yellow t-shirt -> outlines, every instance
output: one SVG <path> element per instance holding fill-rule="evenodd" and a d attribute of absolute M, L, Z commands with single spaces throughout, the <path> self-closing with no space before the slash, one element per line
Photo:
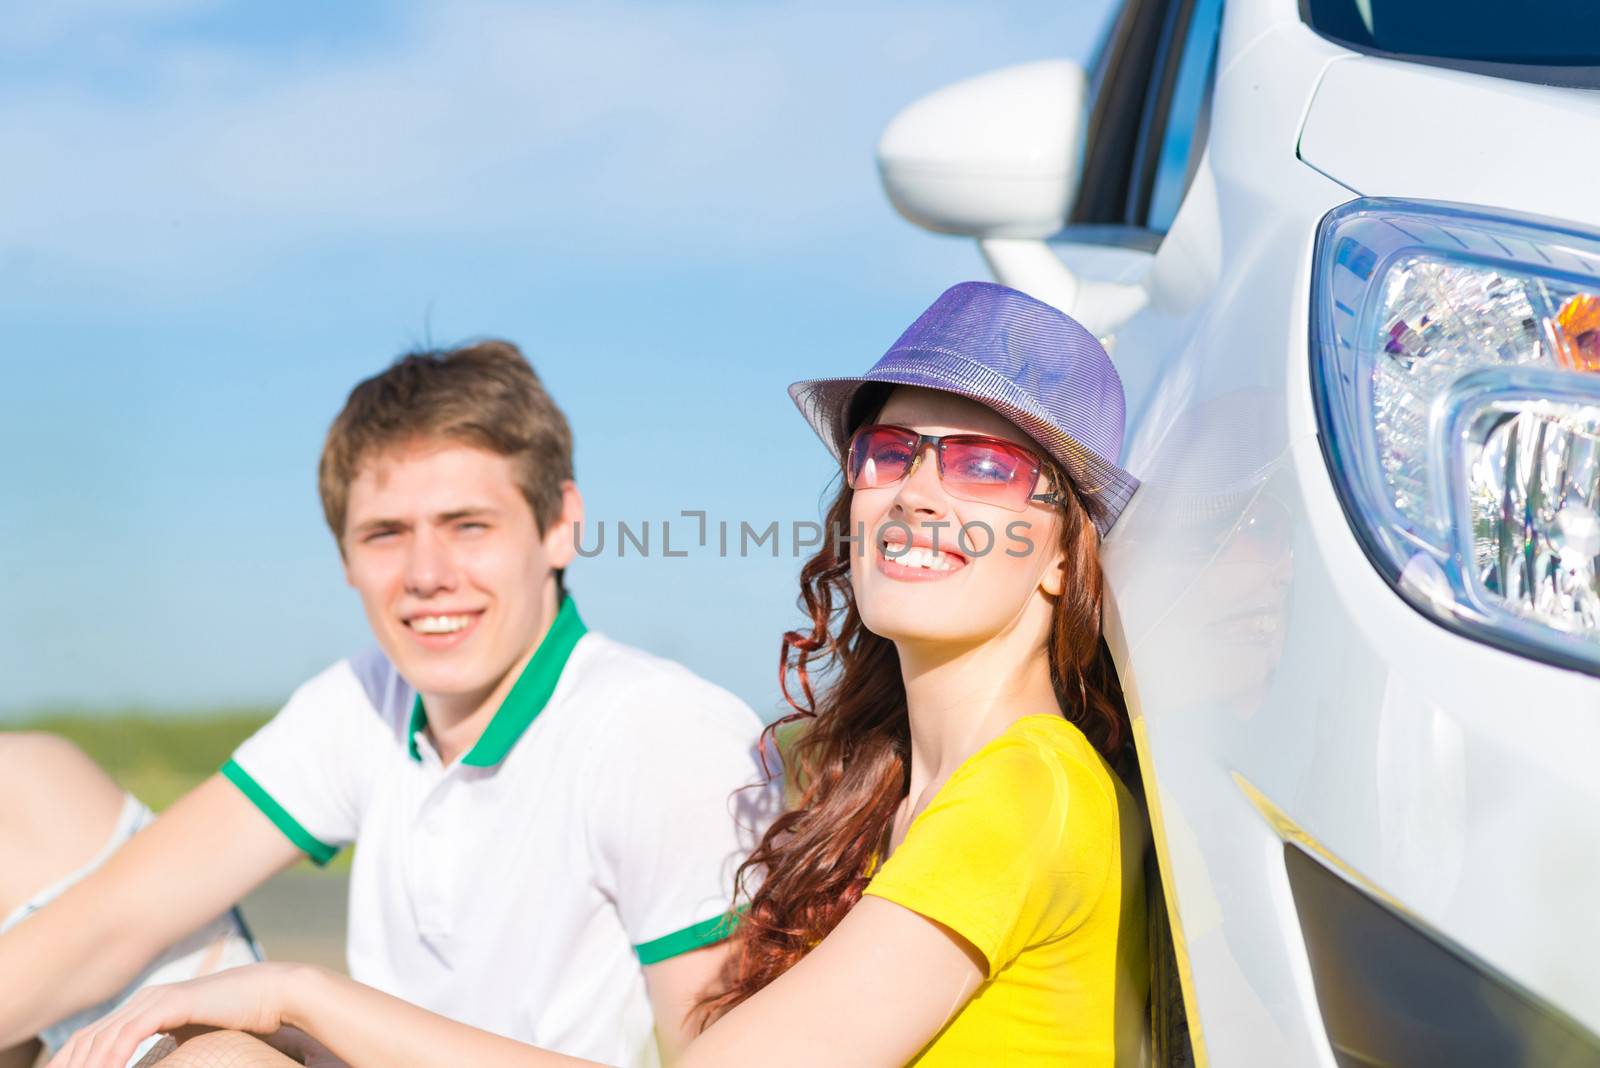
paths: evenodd
<path fill-rule="evenodd" d="M 1148 981 L 1142 864 L 1145 836 L 1143 815 L 1128 790 L 1078 729 L 1059 715 L 1039 714 L 1021 718 L 963 763 L 912 822 L 903 841 L 874 874 L 865 892 L 897 903 L 956 931 L 979 951 L 987 962 L 987 976 L 972 998 L 911 1062 L 921 1068 L 1042 1065 L 1105 1066 L 1136 1063 L 1143 1025 Z"/>

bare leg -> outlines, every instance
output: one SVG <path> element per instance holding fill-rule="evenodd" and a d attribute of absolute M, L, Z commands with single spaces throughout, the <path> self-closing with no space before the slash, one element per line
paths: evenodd
<path fill-rule="evenodd" d="M 68 741 L 52 735 L 30 732 L 0 732 L 0 920 L 7 916 L 33 896 L 87 864 L 105 846 L 115 828 L 124 803 L 124 792 L 91 760 Z"/>
<path fill-rule="evenodd" d="M 65 740 L 44 733 L 0 732 L 0 921 L 36 894 L 83 867 L 103 848 L 115 828 L 124 803 L 124 793 L 82 752 Z M 39 1044 L 32 1041 L 0 1052 L 0 1068 L 31 1068 L 39 1056 Z"/>
<path fill-rule="evenodd" d="M 212 1031 L 187 1039 L 175 1051 L 159 1061 L 159 1068 L 292 1068 L 298 1068 L 299 1063 L 272 1048 L 254 1036 L 232 1031 Z"/>

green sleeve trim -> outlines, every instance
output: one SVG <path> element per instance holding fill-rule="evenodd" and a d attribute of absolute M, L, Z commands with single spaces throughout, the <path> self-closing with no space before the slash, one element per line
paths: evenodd
<path fill-rule="evenodd" d="M 237 763 L 230 758 L 220 770 L 221 775 L 234 784 L 293 844 L 304 852 L 318 866 L 326 865 L 338 852 L 338 847 L 323 842 L 310 833 Z"/>
<path fill-rule="evenodd" d="M 731 935 L 740 918 L 737 913 L 730 912 L 692 925 L 672 933 L 633 947 L 642 965 L 650 965 L 723 940 Z"/>

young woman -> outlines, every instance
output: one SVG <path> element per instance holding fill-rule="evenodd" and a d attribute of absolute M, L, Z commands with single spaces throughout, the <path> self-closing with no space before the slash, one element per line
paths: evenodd
<path fill-rule="evenodd" d="M 724 983 L 697 1006 L 706 1027 L 681 1058 L 681 1065 L 1108 1065 L 1136 1060 L 1144 1014 L 1143 815 L 1115 768 L 1125 755 L 1126 715 L 1100 632 L 1101 590 L 1097 545 L 1138 484 L 1116 466 L 1124 420 L 1121 384 L 1097 340 L 1060 312 L 1000 285 L 965 283 L 946 292 L 864 377 L 798 383 L 790 393 L 844 466 L 845 484 L 827 514 L 833 538 L 801 571 L 801 601 L 811 628 L 785 635 L 785 666 L 799 681 L 798 730 L 785 755 L 792 800 L 740 871 L 742 914 Z M 475 1030 L 316 968 L 266 963 L 144 993 L 62 1050 L 52 1068 L 119 1068 L 140 1039 L 191 1024 L 263 1034 L 291 1027 L 311 1035 L 352 1068 L 457 1065 L 502 1068 L 588 1063 Z M 292 1063 L 243 1035 L 210 1035 L 171 1056 L 170 1066 Z"/>

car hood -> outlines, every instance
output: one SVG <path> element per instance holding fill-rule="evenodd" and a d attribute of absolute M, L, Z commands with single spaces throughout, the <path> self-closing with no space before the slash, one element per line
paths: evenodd
<path fill-rule="evenodd" d="M 1330 62 L 1314 94 L 1299 136 L 1300 159 L 1359 194 L 1461 202 L 1551 217 L 1600 228 L 1600 199 L 1595 192 L 1595 177 L 1600 174 L 1600 91 L 1543 86 L 1365 56 L 1354 56 Z"/>

